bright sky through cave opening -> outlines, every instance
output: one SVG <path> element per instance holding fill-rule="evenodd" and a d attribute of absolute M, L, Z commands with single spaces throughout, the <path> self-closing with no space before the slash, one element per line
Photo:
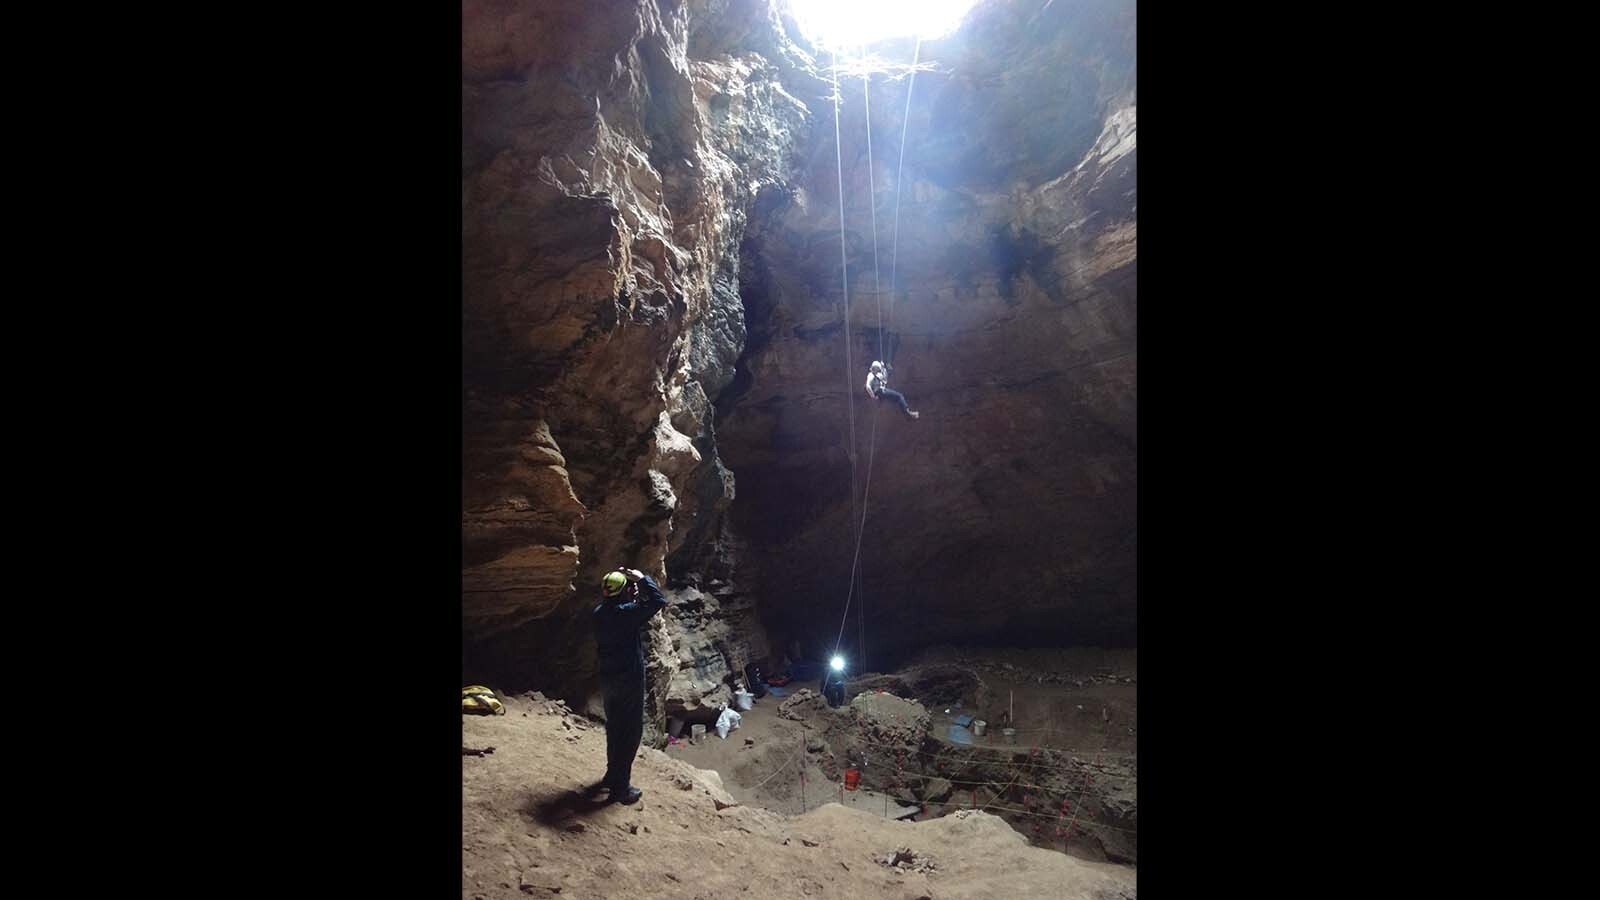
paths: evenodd
<path fill-rule="evenodd" d="M 796 19 L 807 36 L 826 49 L 840 51 L 892 38 L 917 37 L 926 40 L 942 36 L 954 30 L 978 0 L 789 0 Z"/>

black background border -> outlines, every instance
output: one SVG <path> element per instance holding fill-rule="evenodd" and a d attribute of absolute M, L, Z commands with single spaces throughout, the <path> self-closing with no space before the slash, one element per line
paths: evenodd
<path fill-rule="evenodd" d="M 1209 881 L 1236 895 L 1253 891 L 1218 869 L 1246 857 L 1264 895 L 1282 895 L 1277 875 L 1319 871 L 1344 838 L 1336 819 L 1360 777 L 1332 744 L 1328 722 L 1364 620 L 1349 606 L 1360 539 L 1350 532 L 1350 497 L 1368 491 L 1366 464 L 1387 426 L 1352 400 L 1374 390 L 1371 286 L 1381 266 L 1360 259 L 1363 171 L 1350 68 L 1320 62 L 1343 57 L 1342 38 L 1310 13 L 1145 2 L 1140 11 L 1141 188 L 1140 481 L 1141 887 L 1180 893 Z M 251 755 L 212 761 L 215 776 L 243 783 L 262 803 L 247 814 L 256 844 L 286 868 L 315 867 L 318 892 L 341 880 L 358 890 L 398 887 L 405 896 L 447 896 L 460 890 L 459 634 L 460 500 L 460 8 L 423 6 L 316 13 L 248 36 L 269 45 L 278 66 L 249 75 L 272 111 L 234 161 L 272 201 L 231 237 L 272 262 L 231 327 L 276 363 L 250 375 L 271 401 L 242 428 L 268 450 L 269 470 L 249 472 L 260 506 L 227 535 L 235 553 L 215 563 L 237 586 L 205 631 L 254 646 L 245 695 L 262 701 L 235 724 Z"/>

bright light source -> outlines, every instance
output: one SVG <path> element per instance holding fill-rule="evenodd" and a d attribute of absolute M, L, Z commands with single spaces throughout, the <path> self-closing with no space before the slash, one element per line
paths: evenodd
<path fill-rule="evenodd" d="M 977 0 L 790 0 L 795 17 L 805 34 L 824 48 L 835 50 L 858 47 L 886 39 L 915 36 L 925 40 L 939 37 L 954 30 Z"/>
<path fill-rule="evenodd" d="M 844 670 L 845 662 L 842 656 L 836 655 L 830 660 L 830 665 L 833 670 L 841 672 Z"/>

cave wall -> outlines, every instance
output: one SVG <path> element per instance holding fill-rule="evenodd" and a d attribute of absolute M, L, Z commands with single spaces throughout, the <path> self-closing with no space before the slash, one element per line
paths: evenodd
<path fill-rule="evenodd" d="M 832 642 L 850 575 L 853 509 L 871 484 L 861 574 L 873 652 L 935 641 L 1008 639 L 1070 643 L 1130 641 L 1135 607 L 1136 120 L 1132 0 L 989 0 L 953 36 L 926 44 L 908 117 L 904 75 L 871 77 L 872 179 L 869 185 L 861 79 L 844 79 L 841 129 L 851 316 L 844 320 L 830 60 L 805 43 L 773 0 L 463 0 L 462 137 L 463 284 L 463 677 L 512 690 L 534 686 L 581 704 L 592 697 L 594 658 L 587 617 L 604 570 L 634 564 L 658 577 L 675 604 L 650 627 L 650 719 L 721 703 L 727 672 L 799 637 Z M 860 382 L 882 339 L 896 365 L 894 382 L 924 414 L 916 423 L 864 397 Z M 908 124 L 900 198 L 896 291 L 887 292 L 901 123 Z M 876 209 L 881 293 L 873 292 L 871 212 Z M 909 41 L 872 48 L 888 60 L 910 60 Z"/>
<path fill-rule="evenodd" d="M 594 651 L 587 618 L 601 574 L 618 565 L 636 566 L 654 575 L 678 602 L 649 628 L 650 719 L 657 724 L 670 703 L 694 708 L 735 662 L 767 652 L 750 595 L 738 588 L 737 558 L 724 516 L 737 487 L 717 453 L 711 400 L 730 382 L 746 336 L 738 288 L 738 252 L 748 210 L 760 190 L 788 179 L 794 144 L 811 125 L 807 107 L 783 90 L 773 62 L 745 47 L 749 33 L 770 43 L 782 34 L 767 3 L 604 0 L 579 4 L 512 0 L 464 0 L 462 6 L 463 414 L 462 607 L 464 679 L 491 680 L 505 690 L 539 687 L 582 704 L 593 699 Z"/>
<path fill-rule="evenodd" d="M 1136 125 L 1134 4 L 1125 0 L 1058 0 L 1050 5 L 1001 1 L 980 5 L 949 38 L 923 44 L 908 116 L 908 78 L 888 73 L 871 76 L 872 169 L 869 176 L 862 78 L 843 78 L 838 150 L 828 105 L 793 185 L 745 236 L 743 275 L 749 337 L 734 384 L 719 401 L 719 447 L 741 482 L 732 518 L 755 551 L 746 560 L 746 580 L 776 602 L 762 608 L 774 633 L 806 636 L 825 650 L 839 633 L 854 551 L 852 519 L 866 508 L 859 579 L 864 599 L 843 623 L 844 645 L 860 657 L 857 635 L 865 631 L 868 668 L 883 668 L 902 650 L 939 641 L 1132 645 L 1136 618 Z M 864 369 L 882 350 L 895 362 L 892 382 L 922 414 L 915 422 L 863 395 Z M 836 152 L 842 156 L 849 297 L 847 372 Z M 907 41 L 873 48 L 887 60 L 910 62 L 914 48 Z M 900 180 L 898 242 L 894 237 L 896 175 Z M 875 286 L 872 218 L 878 223 Z M 903 175 L 899 163 L 902 126 L 906 132 Z"/>

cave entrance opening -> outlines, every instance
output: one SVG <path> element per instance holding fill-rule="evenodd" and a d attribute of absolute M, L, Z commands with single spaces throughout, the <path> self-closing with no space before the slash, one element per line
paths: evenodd
<path fill-rule="evenodd" d="M 902 38 L 934 39 L 954 31 L 977 0 L 789 0 L 789 6 L 803 34 L 823 49 L 841 53 L 881 41 Z"/>

